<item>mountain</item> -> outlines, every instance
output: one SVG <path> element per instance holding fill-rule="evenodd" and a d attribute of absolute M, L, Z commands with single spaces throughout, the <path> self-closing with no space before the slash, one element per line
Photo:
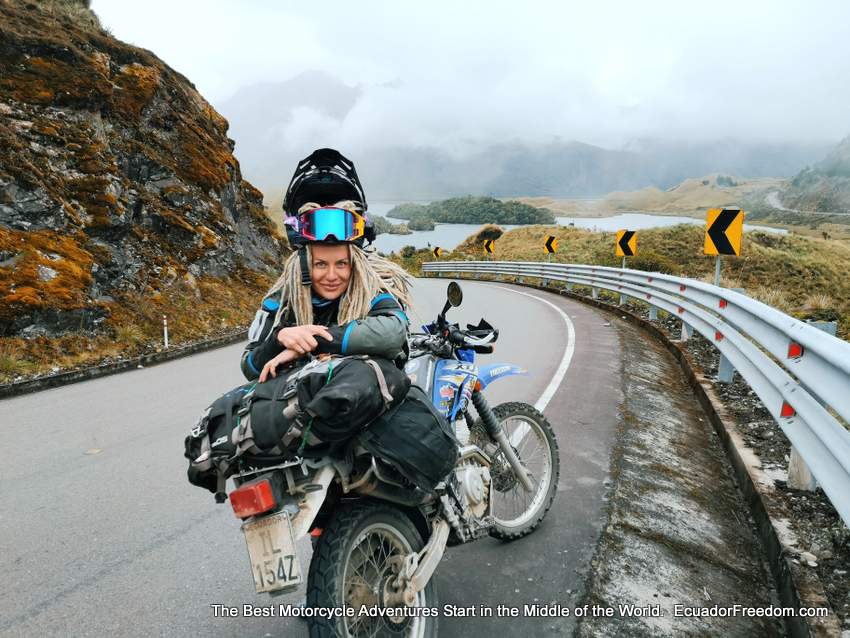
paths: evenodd
<path fill-rule="evenodd" d="M 21 361 L 38 370 L 38 355 L 62 344 L 62 357 L 73 351 L 83 357 L 109 345 L 114 351 L 121 335 L 134 346 L 148 345 L 161 331 L 161 314 L 172 317 L 172 343 L 198 338 L 214 330 L 243 324 L 268 281 L 268 271 L 280 260 L 283 242 L 263 211 L 261 193 L 243 179 L 227 134 L 228 124 L 186 79 L 150 52 L 122 43 L 103 30 L 85 1 L 53 0 L 38 2 L 3 0 L 0 4 L 0 226 L 0 339 L 0 363 Z"/>
<path fill-rule="evenodd" d="M 828 147 L 823 144 L 740 142 L 732 139 L 699 142 L 637 139 L 616 150 L 573 141 L 554 141 L 548 144 L 513 141 L 484 144 L 461 155 L 433 146 L 406 146 L 390 140 L 370 140 L 368 144 L 341 146 L 342 140 L 358 139 L 356 128 L 364 119 L 364 112 L 354 113 L 362 99 L 384 99 L 367 86 L 349 86 L 328 73 L 309 71 L 287 81 L 244 87 L 218 107 L 231 123 L 231 132 L 236 141 L 236 152 L 248 177 L 272 200 L 280 197 L 298 160 L 320 146 L 337 147 L 354 161 L 370 200 L 429 200 L 471 194 L 505 197 L 526 196 L 570 197 L 602 195 L 609 192 L 654 186 L 665 190 L 694 175 L 723 174 L 747 177 L 789 177 L 826 154 Z M 393 91 L 393 86 L 382 86 L 381 91 Z"/>
<path fill-rule="evenodd" d="M 233 96 L 219 104 L 218 108 L 230 123 L 230 134 L 236 141 L 235 152 L 246 175 L 265 190 L 274 187 L 285 188 L 297 162 L 315 149 L 300 149 L 295 152 L 287 151 L 292 145 L 291 136 L 298 136 L 314 120 L 322 121 L 342 121 L 360 97 L 360 89 L 349 87 L 327 74 L 319 71 L 307 71 L 285 82 L 258 84 L 240 88 Z"/>
<path fill-rule="evenodd" d="M 850 213 L 850 135 L 835 147 L 819 162 L 799 172 L 790 182 L 788 186 L 780 195 L 782 206 L 790 210 L 846 213 Z"/>

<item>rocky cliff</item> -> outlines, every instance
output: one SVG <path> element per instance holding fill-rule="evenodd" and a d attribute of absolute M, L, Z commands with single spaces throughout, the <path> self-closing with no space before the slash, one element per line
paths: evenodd
<path fill-rule="evenodd" d="M 227 135 L 228 123 L 199 94 L 191 83 L 148 51 L 124 44 L 103 31 L 84 1 L 62 0 L 39 2 L 0 0 L 0 265 L 0 380 L 53 367 L 149 347 L 161 331 L 161 314 L 173 316 L 172 341 L 189 341 L 248 320 L 280 259 L 284 243 L 263 210 L 261 193 L 243 179 Z"/>

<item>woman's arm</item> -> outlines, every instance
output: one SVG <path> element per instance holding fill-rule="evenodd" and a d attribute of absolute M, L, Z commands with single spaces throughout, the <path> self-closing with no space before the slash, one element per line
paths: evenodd
<path fill-rule="evenodd" d="M 267 297 L 263 302 L 254 319 L 249 330 L 249 342 L 242 354 L 241 361 L 241 369 L 245 377 L 249 380 L 257 379 L 266 363 L 282 352 L 285 348 L 276 340 L 278 330 L 274 328 L 274 322 L 280 302 L 272 297 Z"/>
<path fill-rule="evenodd" d="M 314 351 L 317 355 L 322 353 L 337 354 L 365 354 L 393 359 L 406 350 L 409 320 L 398 301 L 386 292 L 373 298 L 370 311 L 367 317 L 339 326 L 332 326 L 328 329 L 334 340 L 329 341 L 317 335 L 318 346 Z"/>

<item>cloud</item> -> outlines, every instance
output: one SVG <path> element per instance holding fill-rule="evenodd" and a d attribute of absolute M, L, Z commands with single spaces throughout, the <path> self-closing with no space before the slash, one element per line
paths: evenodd
<path fill-rule="evenodd" d="M 327 138 L 352 147 L 377 148 L 401 145 L 439 147 L 459 156 L 486 145 L 515 140 L 533 144 L 572 139 L 617 148 L 636 138 L 655 137 L 694 141 L 724 138 L 770 141 L 835 141 L 848 133 L 847 107 L 850 97 L 850 4 L 841 0 L 814 2 L 736 2 L 721 0 L 710 3 L 656 2 L 626 3 L 601 0 L 591 3 L 545 2 L 386 3 L 374 2 L 271 3 L 253 0 L 235 3 L 224 0 L 130 3 L 117 0 L 94 0 L 93 8 L 116 36 L 150 49 L 192 80 L 218 108 L 241 88 L 260 83 L 282 83 L 307 71 L 317 71 L 358 91 L 352 106 L 329 112 L 309 103 L 268 124 L 283 144 L 311 146 Z"/>

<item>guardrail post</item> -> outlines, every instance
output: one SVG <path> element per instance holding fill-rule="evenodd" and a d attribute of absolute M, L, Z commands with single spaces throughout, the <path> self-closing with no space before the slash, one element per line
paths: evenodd
<path fill-rule="evenodd" d="M 658 308 L 655 306 L 651 305 L 649 309 L 649 320 L 652 321 L 657 321 L 658 319 Z"/>
<path fill-rule="evenodd" d="M 828 322 L 822 321 L 807 321 L 808 324 L 833 336 L 837 336 L 837 321 Z"/>
<path fill-rule="evenodd" d="M 682 325 L 680 337 L 680 341 L 684 342 L 688 340 L 689 338 L 693 336 L 693 327 L 688 324 L 683 320 Z"/>
<path fill-rule="evenodd" d="M 599 289 L 596 287 L 592 287 L 592 298 L 594 299 L 598 299 L 599 297 Z"/>
<path fill-rule="evenodd" d="M 619 305 L 621 306 L 625 304 L 627 299 L 625 295 L 622 293 L 620 293 L 619 298 Z"/>
<path fill-rule="evenodd" d="M 817 487 L 817 482 L 807 465 L 796 449 L 792 446 L 789 460 L 787 485 L 793 489 L 808 491 L 814 491 Z M 837 322 L 827 322 L 818 321 L 814 322 L 806 322 L 814 327 L 836 337 L 837 329 Z"/>
<path fill-rule="evenodd" d="M 571 292 L 572 292 L 573 288 L 573 284 L 568 282 L 566 284 L 566 291 Z"/>
<path fill-rule="evenodd" d="M 732 383 L 735 369 L 729 360 L 721 353 L 718 364 L 717 382 Z"/>
<path fill-rule="evenodd" d="M 817 487 L 817 482 L 802 457 L 792 445 L 788 467 L 788 475 L 787 484 L 789 488 L 793 489 L 813 492 Z"/>
<path fill-rule="evenodd" d="M 733 381 L 734 370 L 735 371 L 734 367 L 728 359 L 721 353 L 719 355 L 717 382 L 730 383 Z M 731 288 L 734 292 L 743 293 L 746 291 L 742 288 Z M 717 260 L 718 267 L 719 267 L 720 261 L 719 256 Z"/>

